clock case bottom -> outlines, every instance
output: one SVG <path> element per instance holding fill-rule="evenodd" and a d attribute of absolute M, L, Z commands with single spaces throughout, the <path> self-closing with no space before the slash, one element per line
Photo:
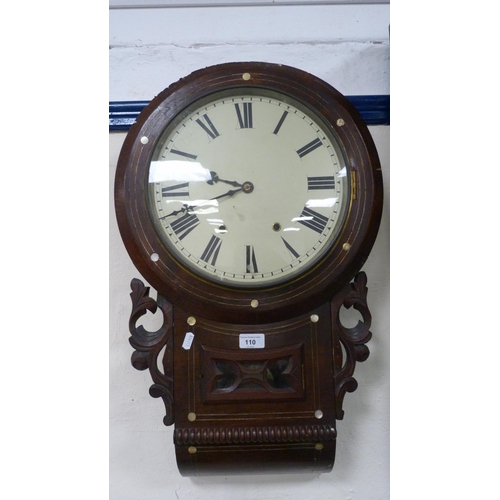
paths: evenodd
<path fill-rule="evenodd" d="M 331 471 L 333 467 L 335 454 L 335 442 L 324 443 L 323 447 L 320 451 L 312 444 L 253 445 L 234 445 L 223 447 L 198 447 L 196 453 L 189 453 L 185 447 L 176 446 L 176 455 L 178 467 L 181 475 L 191 477 L 200 476 L 270 474 L 312 473 L 326 473 Z"/>
<path fill-rule="evenodd" d="M 343 418 L 342 402 L 346 392 L 352 392 L 358 387 L 353 375 L 356 362 L 366 360 L 369 354 L 366 344 L 370 339 L 371 316 L 366 303 L 366 275 L 362 272 L 331 300 L 307 314 L 276 323 L 245 325 L 221 323 L 194 316 L 170 303 L 159 295 L 156 301 L 149 296 L 149 288 L 136 278 L 131 282 L 133 307 L 129 324 L 133 366 L 140 370 L 149 369 L 154 383 L 150 388 L 151 396 L 161 398 L 165 404 L 166 414 L 163 420 L 165 425 L 175 424 L 174 441 L 177 463 L 180 473 L 185 476 L 314 472 L 331 472 L 335 460 L 336 421 Z M 148 311 L 154 313 L 159 309 L 163 314 L 163 325 L 155 332 L 149 332 L 142 326 L 137 326 L 137 320 Z M 240 334 L 264 334 L 265 346 L 260 348 L 241 348 L 239 342 Z M 340 310 L 353 307 L 363 316 L 356 326 L 349 328 L 340 323 Z"/>

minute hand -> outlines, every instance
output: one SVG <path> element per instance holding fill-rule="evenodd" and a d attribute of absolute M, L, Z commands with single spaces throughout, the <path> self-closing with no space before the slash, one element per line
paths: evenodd
<path fill-rule="evenodd" d="M 230 190 L 223 194 L 216 197 L 209 199 L 212 200 L 217 200 L 224 197 L 228 197 L 232 196 L 236 193 L 242 191 L 247 194 L 253 192 L 254 188 L 254 186 L 252 182 L 246 181 L 238 189 Z"/>
<path fill-rule="evenodd" d="M 245 189 L 242 187 L 240 187 L 240 188 L 232 190 L 230 190 L 225 193 L 218 196 L 214 197 L 207 201 L 217 200 L 226 197 L 230 197 L 239 192 Z"/>
<path fill-rule="evenodd" d="M 184 204 L 180 210 L 176 210 L 165 216 L 159 217 L 159 220 L 165 219 L 165 218 L 173 216 L 177 216 L 178 214 L 185 213 L 195 210 L 196 206 Z M 229 197 L 240 191 L 244 190 L 244 187 L 234 190 L 230 190 L 225 193 L 205 201 L 197 206 L 203 206 L 205 202 L 217 200 L 224 197 Z"/>
<path fill-rule="evenodd" d="M 217 200 L 226 196 L 232 196 L 239 191 L 243 191 L 242 187 L 238 189 L 233 189 L 229 191 L 214 198 L 210 198 L 209 200 L 205 200 L 201 203 L 196 205 L 188 205 L 184 204 L 179 210 L 175 210 L 167 215 L 158 218 L 158 220 L 166 219 L 167 217 L 171 217 L 194 210 L 196 210 L 196 207 L 201 207 L 208 201 Z"/>
<path fill-rule="evenodd" d="M 252 183 L 247 181 L 240 188 L 232 190 L 227 191 L 227 192 L 205 201 L 212 201 L 220 199 L 226 197 L 230 197 L 238 192 L 242 191 L 246 193 L 249 193 L 253 191 L 254 187 Z M 173 211 L 173 212 L 167 215 L 160 217 L 159 220 L 163 219 L 168 217 L 175 216 L 181 213 L 186 213 L 196 209 L 196 206 L 184 204 L 181 209 Z M 196 205 L 199 206 L 203 206 L 204 202 Z"/>

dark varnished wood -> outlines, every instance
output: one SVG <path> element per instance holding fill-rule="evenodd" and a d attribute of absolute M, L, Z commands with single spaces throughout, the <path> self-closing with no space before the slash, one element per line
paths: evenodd
<path fill-rule="evenodd" d="M 329 444 L 328 452 L 334 451 L 335 423 L 335 407 L 332 391 L 334 384 L 334 372 L 331 353 L 332 345 L 329 304 L 325 305 L 312 312 L 321 319 L 317 322 L 312 322 L 309 314 L 275 323 L 255 325 L 224 324 L 199 317 L 193 327 L 187 324 L 190 313 L 174 307 L 174 392 L 185 396 L 175 400 L 175 426 L 183 430 L 196 429 L 194 445 L 176 441 L 177 464 L 182 475 L 202 475 L 207 473 L 250 472 L 255 473 L 276 472 L 276 468 L 299 471 L 305 466 L 317 472 L 329 470 L 333 465 L 334 455 L 327 452 L 324 445 Z M 235 382 L 236 394 L 219 394 L 219 398 L 207 398 L 206 384 L 210 384 L 211 374 L 205 369 L 205 349 L 216 349 L 215 354 L 219 360 L 230 359 L 246 360 L 247 364 L 256 367 L 243 379 L 250 382 L 247 386 Z M 290 382 L 281 390 L 262 383 L 260 366 L 267 366 L 277 358 L 291 359 Z M 266 349 L 238 349 L 239 333 L 265 333 Z M 192 331 L 196 337 L 191 349 L 185 350 L 180 346 L 186 330 Z M 223 431 L 226 439 L 210 443 L 210 434 Z M 314 416 L 317 410 L 322 412 L 321 419 Z"/>
<path fill-rule="evenodd" d="M 342 403 L 346 392 L 352 392 L 358 387 L 353 375 L 356 363 L 367 359 L 369 352 L 365 344 L 371 339 L 371 317 L 366 302 L 367 290 L 365 273 L 359 273 L 355 280 L 347 285 L 331 301 L 303 316 L 271 324 L 245 325 L 222 323 L 197 317 L 158 298 L 158 304 L 163 310 L 165 322 L 158 331 L 151 333 L 134 324 L 145 311 L 155 312 L 157 303 L 149 297 L 149 288 L 138 280 L 131 281 L 133 308 L 130 321 L 131 345 L 137 349 L 132 358 L 136 369 L 149 369 L 155 383 L 150 390 L 151 396 L 163 398 L 166 407 L 165 426 L 175 422 L 174 441 L 179 471 L 184 475 L 296 472 L 328 472 L 333 466 L 335 454 L 336 421 L 344 417 Z M 234 383 L 227 385 L 230 390 L 214 393 L 213 378 L 224 374 L 213 369 L 212 360 L 253 366 L 243 376 L 236 374 Z M 291 379 L 278 389 L 265 381 L 261 375 L 274 360 L 287 358 L 292 362 L 285 375 Z M 239 333 L 265 333 L 266 349 L 246 351 L 238 348 Z M 345 328 L 340 319 L 340 307 L 354 307 L 361 313 L 362 319 L 354 328 Z M 194 333 L 194 340 L 189 350 L 182 347 L 187 332 Z M 318 321 L 311 321 L 311 315 L 317 315 Z M 250 382 L 245 388 L 242 379 Z M 321 410 L 321 419 L 315 413 Z"/>
<path fill-rule="evenodd" d="M 382 181 L 378 156 L 370 134 L 357 111 L 347 99 L 329 85 L 309 74 L 294 68 L 266 63 L 228 63 L 197 71 L 161 92 L 141 113 L 135 125 L 130 129 L 119 156 L 115 184 L 115 203 L 118 225 L 125 245 L 133 262 L 149 283 L 173 304 L 213 320 L 240 323 L 260 323 L 279 320 L 302 314 L 327 301 L 351 279 L 366 261 L 377 234 L 382 210 Z M 340 237 L 318 264 L 295 280 L 270 288 L 243 290 L 215 284 L 196 276 L 177 262 L 165 249 L 149 217 L 147 205 L 147 175 L 150 159 L 157 139 L 168 123 L 188 104 L 212 92 L 237 87 L 243 90 L 249 86 L 275 89 L 293 96 L 324 117 L 331 124 L 342 146 L 355 186 L 349 213 Z M 154 252 L 159 253 L 159 260 L 153 263 L 149 256 Z M 250 304 L 257 297 L 259 301 L 259 308 L 252 308 Z M 146 145 L 139 141 L 143 135 L 151 139 Z M 242 73 L 249 73 L 251 77 L 248 81 L 242 78 Z M 335 125 L 340 118 L 345 123 L 341 126 Z M 345 250 L 344 243 L 349 243 L 349 250 Z"/>
<path fill-rule="evenodd" d="M 159 293 L 156 301 L 149 297 L 149 288 L 139 279 L 132 280 L 132 311 L 129 324 L 133 366 L 140 370 L 149 369 L 153 382 L 149 394 L 163 399 L 166 412 L 164 425 L 174 425 L 174 444 L 179 471 L 184 475 L 296 472 L 328 472 L 333 468 L 337 432 L 336 421 L 344 417 L 343 402 L 346 393 L 356 390 L 357 382 L 353 376 L 356 363 L 368 359 L 371 317 L 367 304 L 366 274 L 359 271 L 369 255 L 377 234 L 382 210 L 382 180 L 378 156 L 370 135 L 359 114 L 347 99 L 326 83 L 303 71 L 280 65 L 253 62 L 223 64 L 195 72 L 161 92 L 143 111 L 124 142 L 118 162 L 115 184 L 115 207 L 119 229 L 128 253 L 138 270 Z M 339 139 L 350 175 L 350 206 L 340 236 L 317 264 L 294 280 L 268 288 L 237 289 L 207 281 L 182 266 L 169 254 L 155 230 L 148 212 L 147 179 L 149 164 L 156 144 L 166 126 L 190 103 L 215 91 L 250 87 L 274 89 L 295 98 L 323 117 Z M 238 340 L 241 333 L 262 333 L 265 337 L 265 349 L 240 349 Z M 164 320 L 157 332 L 150 332 L 137 324 L 140 316 L 160 309 Z M 352 328 L 345 327 L 340 318 L 341 309 L 352 307 L 358 311 L 362 319 Z M 191 346 L 183 345 L 187 334 L 195 335 Z M 149 257 L 155 252 L 159 257 L 155 262 Z M 146 145 L 140 141 L 143 136 L 150 138 Z M 253 299 L 258 300 L 258 307 L 250 306 Z"/>
<path fill-rule="evenodd" d="M 359 386 L 353 376 L 356 363 L 365 361 L 369 355 L 369 350 L 366 344 L 372 337 L 371 328 L 371 315 L 367 303 L 367 278 L 365 272 L 360 272 L 355 278 L 353 282 L 347 285 L 342 292 L 336 295 L 331 302 L 331 323 L 333 343 L 334 363 L 336 419 L 343 419 L 344 415 L 342 404 L 346 392 L 353 392 Z M 362 319 L 352 328 L 345 327 L 340 320 L 340 311 L 342 307 L 348 308 L 352 307 L 361 313 Z M 341 343 L 344 349 L 345 355 L 340 347 Z"/>
<path fill-rule="evenodd" d="M 166 414 L 164 418 L 164 425 L 170 425 L 174 422 L 173 407 L 173 324 L 172 307 L 163 297 L 159 296 L 157 301 L 148 296 L 150 289 L 137 279 L 133 279 L 131 285 L 132 311 L 129 322 L 129 330 L 132 335 L 129 340 L 131 345 L 134 349 L 131 360 L 132 365 L 139 370 L 149 369 L 154 384 L 150 388 L 150 395 L 156 398 L 161 397 L 165 404 Z M 163 324 L 156 332 L 149 332 L 141 325 L 137 326 L 137 320 L 148 312 L 155 313 L 159 308 L 163 315 Z"/>

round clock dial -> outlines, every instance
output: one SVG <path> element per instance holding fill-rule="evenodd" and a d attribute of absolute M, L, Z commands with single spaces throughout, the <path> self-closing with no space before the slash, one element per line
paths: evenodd
<path fill-rule="evenodd" d="M 168 126 L 155 147 L 149 169 L 149 214 L 161 239 L 173 256 L 193 272 L 213 281 L 232 287 L 259 287 L 279 284 L 303 273 L 317 262 L 339 235 L 349 204 L 349 171 L 338 141 L 322 118 L 291 97 L 274 91 L 256 88 L 244 91 L 238 90 L 215 93 L 190 105 Z"/>
<path fill-rule="evenodd" d="M 135 265 L 148 282 L 168 301 L 205 318 L 243 323 L 259 321 L 278 321 L 298 315 L 328 300 L 349 282 L 368 257 L 379 227 L 382 208 L 382 181 L 378 156 L 369 132 L 360 115 L 348 100 L 324 81 L 298 69 L 269 63 L 244 62 L 221 64 L 196 71 L 165 89 L 146 106 L 126 136 L 118 161 L 115 184 L 115 203 L 118 225 L 125 245 Z"/>

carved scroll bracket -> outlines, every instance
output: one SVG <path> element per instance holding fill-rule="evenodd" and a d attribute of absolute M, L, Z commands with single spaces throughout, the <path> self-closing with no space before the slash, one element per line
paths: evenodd
<path fill-rule="evenodd" d="M 333 330 L 335 395 L 336 419 L 342 419 L 344 415 L 342 408 L 343 400 L 346 392 L 352 392 L 356 390 L 358 384 L 353 375 L 357 361 L 361 362 L 366 360 L 369 355 L 369 349 L 365 344 L 371 339 L 372 335 L 370 331 L 371 323 L 371 314 L 367 305 L 367 278 L 365 272 L 360 272 L 355 278 L 353 282 L 349 283 L 331 302 L 331 314 Z M 361 314 L 362 318 L 354 327 L 348 328 L 343 325 L 340 319 L 340 311 L 342 307 L 355 309 Z"/>
<path fill-rule="evenodd" d="M 129 330 L 132 336 L 128 340 L 135 350 L 132 355 L 131 362 L 134 367 L 139 370 L 149 370 L 154 383 L 150 388 L 150 395 L 156 398 L 161 397 L 165 405 L 166 415 L 163 420 L 165 425 L 172 425 L 174 420 L 173 405 L 173 335 L 172 306 L 164 298 L 159 295 L 156 301 L 149 296 L 150 287 L 146 287 L 143 282 L 138 279 L 132 279 L 131 287 L 132 310 L 129 321 Z M 159 308 L 163 315 L 163 322 L 160 328 L 154 332 L 149 332 L 141 325 L 137 326 L 137 321 L 148 312 L 155 314 Z M 159 358 L 163 351 L 163 357 Z M 162 371 L 159 366 L 161 362 Z"/>

